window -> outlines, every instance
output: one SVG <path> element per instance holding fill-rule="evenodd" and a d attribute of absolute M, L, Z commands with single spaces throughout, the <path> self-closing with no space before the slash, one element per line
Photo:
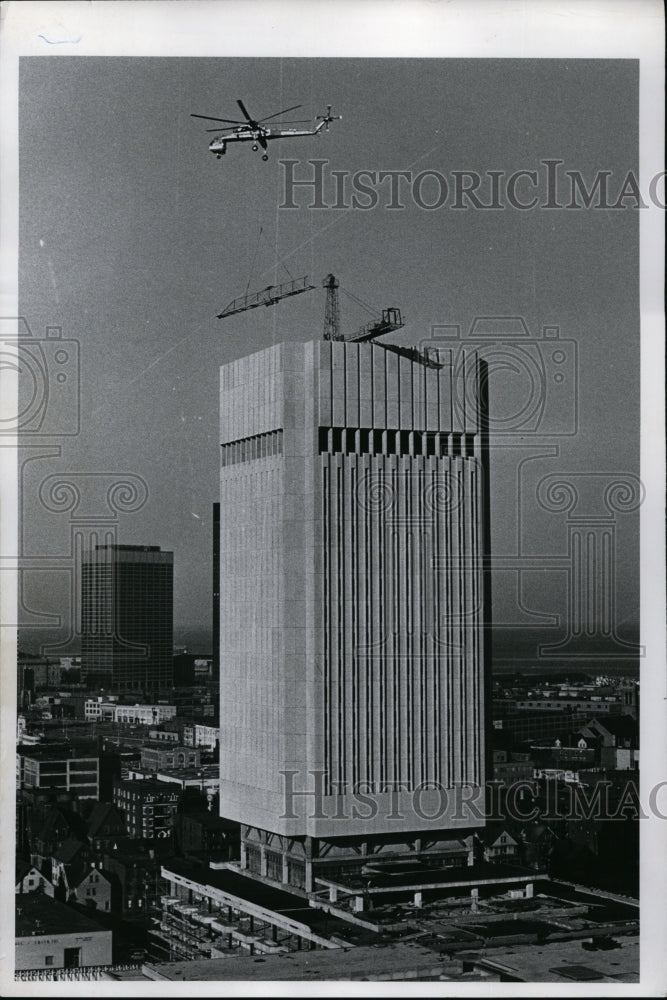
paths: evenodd
<path fill-rule="evenodd" d="M 52 955 L 46 955 L 45 958 L 45 965 L 48 966 L 53 966 L 54 962 L 54 956 Z"/>

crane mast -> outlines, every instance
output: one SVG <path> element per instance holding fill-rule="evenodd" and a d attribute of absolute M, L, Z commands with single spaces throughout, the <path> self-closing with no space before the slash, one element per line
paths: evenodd
<path fill-rule="evenodd" d="M 339 282 L 337 278 L 330 272 L 323 280 L 322 285 L 326 290 L 326 297 L 323 340 L 336 341 L 343 339 L 340 332 L 340 312 L 338 292 Z"/>

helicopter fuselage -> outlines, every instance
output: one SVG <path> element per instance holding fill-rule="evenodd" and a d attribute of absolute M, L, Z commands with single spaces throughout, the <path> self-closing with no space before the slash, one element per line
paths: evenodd
<path fill-rule="evenodd" d="M 318 134 L 321 130 L 321 125 L 311 130 L 246 129 L 242 128 L 236 129 L 228 135 L 214 138 L 209 145 L 209 150 L 217 156 L 224 155 L 228 143 L 239 142 L 253 142 L 255 146 L 264 145 L 269 141 L 277 139 L 286 139 Z"/>

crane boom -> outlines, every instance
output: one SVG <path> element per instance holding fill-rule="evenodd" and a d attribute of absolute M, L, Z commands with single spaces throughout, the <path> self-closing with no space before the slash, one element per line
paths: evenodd
<path fill-rule="evenodd" d="M 268 307 L 273 305 L 284 298 L 312 290 L 317 286 L 308 283 L 308 276 L 277 285 L 270 285 L 258 292 L 248 293 L 232 300 L 216 318 L 224 318 L 263 305 Z"/>
<path fill-rule="evenodd" d="M 344 339 L 351 341 L 358 342 L 368 341 L 401 328 L 404 326 L 402 319 L 400 310 L 393 307 L 383 309 L 381 317 L 368 323 L 359 330 L 353 335 Z"/>

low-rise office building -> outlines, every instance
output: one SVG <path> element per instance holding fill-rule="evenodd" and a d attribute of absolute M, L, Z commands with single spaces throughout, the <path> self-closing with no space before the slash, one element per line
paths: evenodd
<path fill-rule="evenodd" d="M 219 741 L 220 735 L 220 731 L 219 727 L 194 723 L 184 725 L 183 730 L 183 745 L 191 747 L 196 747 L 207 750 L 213 751 Z"/>
<path fill-rule="evenodd" d="M 68 906 L 41 893 L 33 893 L 18 898 L 16 904 L 15 963 L 17 971 L 44 969 L 69 969 L 110 965 L 112 961 L 112 931 L 105 929 L 87 916 Z"/>
<path fill-rule="evenodd" d="M 120 724 L 151 725 L 158 725 L 176 716 L 176 709 L 175 705 L 159 704 L 123 704 L 111 699 L 94 698 L 86 701 L 84 707 L 84 713 L 86 721 L 107 721 Z"/>
<path fill-rule="evenodd" d="M 51 791 L 65 791 L 74 793 L 78 799 L 99 799 L 99 755 L 74 747 L 66 749 L 41 746 L 32 748 L 22 748 L 17 755 L 17 780 L 20 788 L 31 789 L 47 789 Z"/>
<path fill-rule="evenodd" d="M 167 744 L 160 742 L 152 742 L 143 746 L 141 750 L 141 768 L 152 771 L 162 771 L 175 768 L 199 768 L 201 761 L 201 754 L 199 748 L 183 746 L 176 744 Z"/>

